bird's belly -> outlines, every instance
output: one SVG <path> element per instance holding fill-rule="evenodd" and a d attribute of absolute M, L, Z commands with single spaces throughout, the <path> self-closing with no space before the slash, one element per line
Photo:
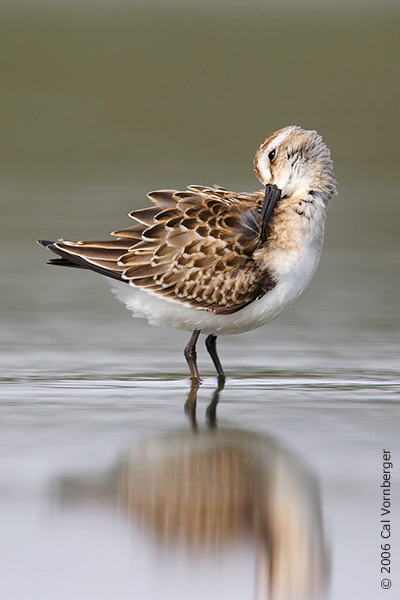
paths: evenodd
<path fill-rule="evenodd" d="M 188 331 L 199 329 L 205 334 L 226 335 L 240 333 L 254 329 L 276 318 L 290 306 L 306 288 L 315 272 L 319 261 L 320 252 L 304 251 L 300 254 L 280 257 L 280 268 L 276 268 L 278 284 L 261 298 L 235 313 L 227 315 L 218 315 L 212 312 L 187 305 L 152 294 L 121 282 L 112 282 L 114 294 L 133 312 L 133 316 L 146 318 L 151 325 L 163 326 Z"/>

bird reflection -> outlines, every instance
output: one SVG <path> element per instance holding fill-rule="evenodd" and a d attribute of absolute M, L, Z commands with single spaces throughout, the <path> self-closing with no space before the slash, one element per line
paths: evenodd
<path fill-rule="evenodd" d="M 200 384 L 200 383 L 192 379 L 191 386 L 187 399 L 184 406 L 185 413 L 189 417 L 193 431 L 198 431 L 197 416 L 197 394 Z M 217 388 L 215 389 L 206 411 L 206 417 L 209 429 L 215 429 L 217 425 L 216 418 L 216 411 L 221 391 L 225 388 L 225 378 L 217 377 Z"/>
<path fill-rule="evenodd" d="M 211 428 L 198 430 L 195 407 L 190 406 L 191 423 L 196 425 L 196 434 L 188 429 L 177 431 L 133 446 L 109 472 L 97 477 L 65 477 L 58 482 L 59 498 L 64 501 L 82 502 L 102 499 L 114 506 L 137 525 L 142 526 L 156 541 L 159 547 L 183 546 L 188 552 L 215 551 L 251 538 L 256 549 L 256 599 L 261 600 L 305 600 L 319 597 L 327 577 L 327 555 L 323 531 L 318 487 L 313 477 L 299 459 L 284 449 L 271 436 L 234 429 L 216 429 L 215 414 L 219 391 L 213 396 Z"/>

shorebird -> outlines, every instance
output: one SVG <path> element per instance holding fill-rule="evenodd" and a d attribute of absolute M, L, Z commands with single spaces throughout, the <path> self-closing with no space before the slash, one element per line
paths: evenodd
<path fill-rule="evenodd" d="M 233 192 L 219 186 L 210 187 L 191 185 L 185 190 L 158 190 L 147 194 L 155 205 L 129 213 L 137 224 L 111 234 L 115 238 L 102 241 L 38 241 L 60 257 L 49 260 L 50 264 L 88 269 L 111 278 L 115 294 L 137 317 L 145 317 L 150 324 L 169 327 L 192 332 L 185 354 L 193 384 L 200 384 L 196 355 L 196 344 L 200 333 L 207 334 L 206 345 L 221 383 L 226 379 L 217 353 L 216 336 L 235 334 L 254 329 L 276 318 L 294 302 L 309 284 L 317 268 L 322 251 L 326 213 L 330 199 L 337 192 L 330 152 L 317 131 L 308 131 L 296 126 L 288 126 L 270 135 L 259 146 L 254 159 L 254 170 L 264 189 L 253 192 Z"/>

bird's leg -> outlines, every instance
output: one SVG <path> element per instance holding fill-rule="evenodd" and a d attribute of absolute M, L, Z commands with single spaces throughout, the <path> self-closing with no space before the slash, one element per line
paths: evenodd
<path fill-rule="evenodd" d="M 192 382 L 192 385 L 198 384 L 199 386 L 200 380 L 197 364 L 196 344 L 200 333 L 200 329 L 195 329 L 186 347 L 185 346 L 184 354 L 190 370 Z"/>
<path fill-rule="evenodd" d="M 218 387 L 223 386 L 219 389 L 223 388 L 226 378 L 221 364 L 218 356 L 217 351 L 216 342 L 217 336 L 209 334 L 206 339 L 206 347 L 211 357 L 217 372 L 218 376 Z"/>

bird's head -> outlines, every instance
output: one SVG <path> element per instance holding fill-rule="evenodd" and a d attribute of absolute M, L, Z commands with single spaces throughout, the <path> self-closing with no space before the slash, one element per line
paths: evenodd
<path fill-rule="evenodd" d="M 296 126 L 288 126 L 272 134 L 264 140 L 257 150 L 254 161 L 254 169 L 258 178 L 263 185 L 275 185 L 281 192 L 281 198 L 289 197 L 294 195 L 311 196 L 319 196 L 326 206 L 331 198 L 336 192 L 336 184 L 330 152 L 319 134 L 315 131 L 304 130 Z"/>

